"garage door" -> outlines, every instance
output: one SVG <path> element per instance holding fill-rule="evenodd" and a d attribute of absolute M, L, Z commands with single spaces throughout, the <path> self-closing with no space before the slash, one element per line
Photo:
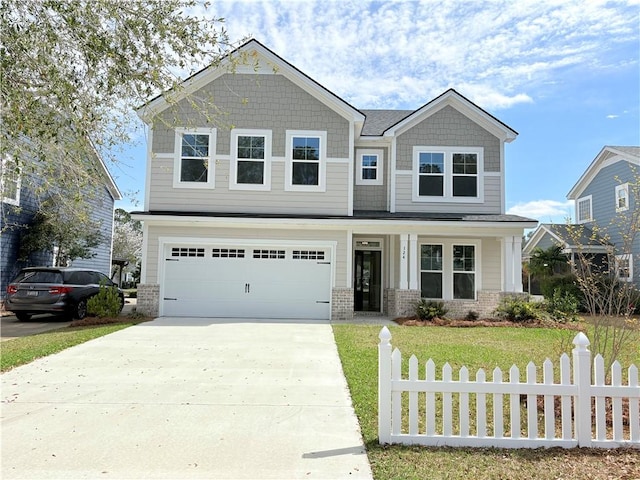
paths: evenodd
<path fill-rule="evenodd" d="M 322 248 L 242 246 L 220 246 L 168 245 L 165 252 L 162 314 L 166 316 L 186 316 L 209 317 L 325 319 L 330 318 L 331 276 L 331 248 Z"/>

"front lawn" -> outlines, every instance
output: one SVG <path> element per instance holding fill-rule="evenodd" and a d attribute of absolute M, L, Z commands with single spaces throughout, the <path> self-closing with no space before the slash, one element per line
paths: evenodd
<path fill-rule="evenodd" d="M 377 349 L 380 326 L 334 325 L 334 333 L 343 366 L 375 479 L 379 480 L 440 479 L 554 479 L 558 478 L 621 479 L 640 479 L 640 456 L 637 450 L 556 449 L 515 450 L 381 446 L 377 442 Z M 392 345 L 400 349 L 405 360 L 415 353 L 422 365 L 431 357 L 439 370 L 448 361 L 456 372 L 463 364 L 468 367 L 473 377 L 479 367 L 490 373 L 496 366 L 506 371 L 515 363 L 523 373 L 528 362 L 532 361 L 539 367 L 548 356 L 555 364 L 563 351 L 571 348 L 576 331 L 538 328 L 502 328 L 488 327 L 466 328 L 431 327 L 390 327 Z M 640 355 L 635 345 L 630 345 L 620 360 L 625 368 L 632 362 L 640 366 Z"/>

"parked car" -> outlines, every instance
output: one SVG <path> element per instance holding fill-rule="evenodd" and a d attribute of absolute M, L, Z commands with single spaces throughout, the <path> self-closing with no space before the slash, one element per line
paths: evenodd
<path fill-rule="evenodd" d="M 74 268 L 38 267 L 30 267 L 22 270 L 14 280 L 7 286 L 7 297 L 5 301 L 6 310 L 13 312 L 19 320 L 24 321 L 30 319 L 32 315 L 43 313 L 58 314 L 79 319 L 84 318 L 87 314 L 87 303 L 88 299 L 98 293 L 101 285 L 117 288 L 121 303 L 120 310 L 124 305 L 124 294 L 106 275 L 93 270 Z"/>

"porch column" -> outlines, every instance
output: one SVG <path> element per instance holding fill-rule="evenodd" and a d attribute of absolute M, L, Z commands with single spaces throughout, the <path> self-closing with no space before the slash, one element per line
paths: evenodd
<path fill-rule="evenodd" d="M 522 237 L 519 235 L 513 237 L 513 280 L 514 290 L 512 291 L 519 293 L 523 292 L 522 273 Z"/>
<path fill-rule="evenodd" d="M 407 275 L 408 267 L 408 234 L 400 234 L 400 257 L 399 280 L 399 289 L 404 290 L 408 289 Z"/>
<path fill-rule="evenodd" d="M 521 236 L 507 236 L 502 239 L 504 260 L 504 291 L 520 293 L 523 291 L 522 278 L 522 240 Z"/>
<path fill-rule="evenodd" d="M 503 273 L 504 277 L 503 282 L 503 290 L 506 292 L 513 292 L 514 287 L 513 268 L 513 236 L 508 236 L 503 238 L 502 237 L 503 249 L 503 258 L 504 262 L 503 269 Z"/>
<path fill-rule="evenodd" d="M 417 234 L 410 234 L 409 237 L 409 290 L 418 290 L 418 267 L 419 263 L 418 254 L 417 241 L 418 237 Z"/>

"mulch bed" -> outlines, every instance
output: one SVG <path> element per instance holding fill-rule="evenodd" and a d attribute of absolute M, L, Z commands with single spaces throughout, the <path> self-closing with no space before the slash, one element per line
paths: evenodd
<path fill-rule="evenodd" d="M 86 317 L 81 320 L 73 320 L 69 325 L 69 327 L 97 326 L 114 324 L 121 323 L 140 323 L 152 320 L 155 317 L 148 317 L 142 316 L 133 318 L 125 316 L 120 316 L 118 317 Z"/>
<path fill-rule="evenodd" d="M 439 318 L 437 317 L 430 320 L 421 320 L 416 316 L 394 318 L 393 321 L 402 326 L 419 326 L 423 327 L 438 326 L 457 327 L 462 328 L 485 327 L 502 327 L 539 328 L 546 327 L 557 328 L 580 331 L 580 325 L 576 323 L 567 323 L 547 322 L 539 320 L 529 320 L 520 322 L 516 322 L 502 319 L 491 318 L 474 320 L 457 319 Z"/>

